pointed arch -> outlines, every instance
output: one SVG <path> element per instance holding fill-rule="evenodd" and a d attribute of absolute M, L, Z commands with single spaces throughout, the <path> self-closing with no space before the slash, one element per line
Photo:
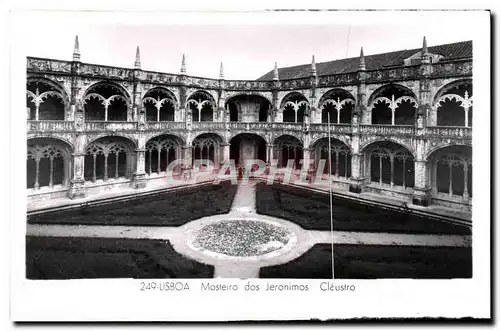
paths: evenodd
<path fill-rule="evenodd" d="M 456 199 L 468 202 L 473 193 L 472 176 L 472 147 L 465 145 L 455 145 L 451 146 L 443 146 L 432 151 L 428 155 L 428 166 L 432 196 L 450 199 Z"/>
<path fill-rule="evenodd" d="M 312 143 L 311 147 L 314 153 L 314 158 L 316 167 L 320 167 L 323 166 L 322 173 L 327 175 L 330 170 L 335 179 L 342 178 L 346 180 L 351 177 L 351 168 L 352 150 L 350 146 L 343 141 L 336 138 L 332 137 L 329 149 L 328 138 L 326 137 L 321 137 Z M 331 160 L 331 166 L 330 168 L 329 160 Z M 328 155 L 330 151 L 331 155 Z"/>
<path fill-rule="evenodd" d="M 67 187 L 69 182 L 72 146 L 64 141 L 56 138 L 45 138 L 38 137 L 27 140 L 27 188 L 37 190 L 43 188 L 54 189 Z"/>
<path fill-rule="evenodd" d="M 135 167 L 135 151 L 136 143 L 132 140 L 126 137 L 116 135 L 108 136 L 110 135 L 96 138 L 88 143 L 85 148 L 84 175 L 85 180 L 93 182 L 101 181 L 106 182 L 113 179 L 118 181 L 120 178 L 131 179 Z"/>
<path fill-rule="evenodd" d="M 301 162 L 300 162 L 303 158 L 303 142 L 297 137 L 285 134 L 277 137 L 273 140 L 273 150 L 274 158 L 278 160 L 278 167 L 287 167 L 291 162 L 293 169 L 301 169 Z"/>
<path fill-rule="evenodd" d="M 402 145 L 391 141 L 376 141 L 367 145 L 363 150 L 365 163 L 366 175 L 368 182 L 380 187 L 400 187 L 404 190 L 413 187 L 415 182 L 414 155 L 409 149 Z"/>

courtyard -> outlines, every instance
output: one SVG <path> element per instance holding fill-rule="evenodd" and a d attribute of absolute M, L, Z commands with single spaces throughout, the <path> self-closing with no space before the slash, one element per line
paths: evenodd
<path fill-rule="evenodd" d="M 445 222 L 437 217 L 424 217 L 413 212 L 392 210 L 344 198 L 333 198 L 333 235 L 330 229 L 329 195 L 284 184 L 267 185 L 263 180 L 253 179 L 246 183 L 241 181 L 235 186 L 229 180 L 216 185 L 209 183 L 193 188 L 181 188 L 168 192 L 150 194 L 117 202 L 82 204 L 77 207 L 28 216 L 26 248 L 27 252 L 27 279 L 121 278 L 332 278 L 331 250 L 333 241 L 335 278 L 472 278 L 471 230 L 467 226 Z"/>

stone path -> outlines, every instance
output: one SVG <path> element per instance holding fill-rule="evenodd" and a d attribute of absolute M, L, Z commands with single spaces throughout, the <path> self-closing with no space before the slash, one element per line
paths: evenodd
<path fill-rule="evenodd" d="M 250 214 L 256 214 L 256 190 L 255 188 L 256 182 L 252 181 L 248 181 L 250 182 L 244 184 L 240 184 L 233 200 L 231 208 L 230 213 L 236 212 Z"/>
<path fill-rule="evenodd" d="M 300 256 L 317 243 L 332 243 L 332 234 L 328 231 L 307 231 L 288 221 L 256 213 L 255 182 L 251 181 L 245 184 L 240 184 L 232 204 L 231 210 L 228 214 L 211 216 L 192 221 L 180 227 L 109 226 L 95 225 L 43 225 L 27 224 L 27 235 L 37 236 L 92 237 L 151 239 L 158 239 L 169 240 L 176 251 L 191 258 L 203 263 L 214 265 L 215 269 L 214 277 L 247 278 L 253 278 L 258 277 L 260 267 L 285 263 Z M 215 258 L 195 249 L 190 243 L 196 230 L 210 223 L 229 219 L 248 219 L 281 224 L 291 230 L 296 236 L 296 240 L 290 248 L 284 249 L 277 255 L 267 258 L 251 257 L 247 259 L 223 258 Z M 471 247 L 471 235 L 436 235 L 414 234 L 375 233 L 334 231 L 333 242 L 337 244 L 347 244 L 427 246 Z"/>

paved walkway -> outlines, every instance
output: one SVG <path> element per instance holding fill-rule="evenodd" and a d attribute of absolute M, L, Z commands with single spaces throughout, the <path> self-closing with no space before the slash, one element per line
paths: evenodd
<path fill-rule="evenodd" d="M 251 214 L 256 214 L 256 191 L 255 187 L 256 183 L 255 181 L 249 181 L 248 183 L 239 185 L 232 204 L 230 212 L 237 212 Z"/>
<path fill-rule="evenodd" d="M 332 243 L 332 233 L 328 231 L 308 231 L 291 222 L 273 217 L 257 214 L 255 203 L 255 182 L 251 181 L 246 184 L 240 184 L 232 204 L 231 210 L 228 214 L 211 216 L 192 221 L 180 227 L 109 226 L 95 225 L 43 225 L 27 224 L 27 235 L 37 236 L 90 237 L 152 239 L 169 240 L 176 251 L 193 259 L 206 264 L 215 265 L 215 277 L 246 278 L 256 278 L 261 267 L 285 263 L 300 256 L 316 244 L 323 243 Z M 225 258 L 215 257 L 193 247 L 191 243 L 197 230 L 208 224 L 229 219 L 242 219 L 268 222 L 287 227 L 293 234 L 294 238 L 285 248 L 264 256 L 243 258 L 229 257 Z M 471 235 L 434 235 L 410 234 L 376 233 L 333 231 L 333 240 L 334 244 L 354 244 L 383 245 L 471 247 Z"/>

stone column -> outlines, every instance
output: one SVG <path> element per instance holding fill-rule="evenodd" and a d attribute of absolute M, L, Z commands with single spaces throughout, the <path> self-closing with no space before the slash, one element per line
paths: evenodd
<path fill-rule="evenodd" d="M 81 64 L 79 56 L 74 56 L 71 65 L 71 90 L 69 110 L 69 114 L 65 114 L 65 120 L 71 120 L 75 118 L 76 106 L 78 101 L 82 101 L 79 97 L 80 93 L 80 76 L 79 78 Z"/>
<path fill-rule="evenodd" d="M 228 143 L 226 144 L 222 144 L 223 154 L 222 159 L 220 163 L 222 164 L 229 160 L 230 158 L 230 144 Z"/>
<path fill-rule="evenodd" d="M 360 134 L 353 134 L 351 142 L 351 148 L 352 152 L 351 161 L 351 182 L 349 186 L 349 191 L 355 193 L 362 193 L 365 183 L 364 159 L 364 155 L 361 153 L 359 145 L 360 139 Z"/>
<path fill-rule="evenodd" d="M 127 121 L 139 121 L 138 117 L 142 107 L 141 95 L 142 91 L 142 84 L 140 80 L 142 75 L 142 70 L 137 65 L 133 72 L 132 101 L 132 105 L 127 107 Z"/>
<path fill-rule="evenodd" d="M 415 124 L 417 131 L 417 135 L 423 135 L 426 125 L 436 125 L 435 120 L 437 115 L 431 108 L 432 100 L 430 82 L 429 76 L 432 70 L 431 60 L 427 48 L 426 42 L 424 37 L 423 46 L 421 52 L 421 62 L 419 70 L 419 89 L 418 100 L 419 104 L 416 111 L 416 120 Z M 427 119 L 431 116 L 431 120 Z"/>
<path fill-rule="evenodd" d="M 266 164 L 270 164 L 272 159 L 273 159 L 273 149 L 274 145 L 270 144 L 266 144 Z"/>
<path fill-rule="evenodd" d="M 303 148 L 303 168 L 304 168 L 308 169 L 310 165 L 311 159 L 310 155 L 311 149 L 309 148 Z"/>
<path fill-rule="evenodd" d="M 359 153 L 353 153 L 351 160 L 351 183 L 349 187 L 349 191 L 355 193 L 362 193 L 364 186 L 364 169 L 363 165 L 364 159 L 363 154 Z"/>
<path fill-rule="evenodd" d="M 415 181 L 413 193 L 412 203 L 416 205 L 427 206 L 431 203 L 431 195 L 430 193 L 431 189 L 429 184 L 428 173 L 429 175 L 428 167 L 428 163 L 426 159 L 426 140 L 421 137 L 417 136 L 415 140 L 416 153 L 414 161 L 414 167 L 415 171 L 414 173 Z"/>
<path fill-rule="evenodd" d="M 186 146 L 182 146 L 183 157 L 183 163 L 181 168 L 182 170 L 183 178 L 186 180 L 190 180 L 191 178 L 192 167 L 193 159 L 192 155 L 193 147 L 190 145 Z"/>
<path fill-rule="evenodd" d="M 136 153 L 135 157 L 136 165 L 135 170 L 133 174 L 132 186 L 137 189 L 146 187 L 146 183 L 145 162 L 145 155 L 146 149 L 144 148 L 139 148 L 135 150 Z"/>
<path fill-rule="evenodd" d="M 415 182 L 412 203 L 416 205 L 424 206 L 428 206 L 431 202 L 430 189 L 427 184 L 428 182 L 428 166 L 427 162 L 422 160 L 414 161 L 415 175 Z"/>
<path fill-rule="evenodd" d="M 71 163 L 73 168 L 72 170 L 73 176 L 70 182 L 70 186 L 68 192 L 68 196 L 72 199 L 83 198 L 87 196 L 87 191 L 84 185 L 85 180 L 84 179 L 84 169 L 85 153 L 72 153 L 72 161 Z"/>
<path fill-rule="evenodd" d="M 314 173 L 314 166 L 311 164 L 314 163 L 314 159 L 311 160 L 311 148 L 305 148 L 303 149 L 303 153 L 302 168 L 300 174 L 300 180 L 303 182 L 307 181 L 308 174 L 309 175 L 310 175 Z"/>

